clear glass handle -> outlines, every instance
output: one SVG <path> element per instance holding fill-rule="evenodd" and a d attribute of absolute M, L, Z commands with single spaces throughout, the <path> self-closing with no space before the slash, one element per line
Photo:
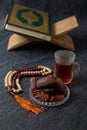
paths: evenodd
<path fill-rule="evenodd" d="M 78 73 L 80 70 L 80 64 L 78 62 L 74 62 L 73 65 L 73 73 L 74 75 L 78 74 Z"/>

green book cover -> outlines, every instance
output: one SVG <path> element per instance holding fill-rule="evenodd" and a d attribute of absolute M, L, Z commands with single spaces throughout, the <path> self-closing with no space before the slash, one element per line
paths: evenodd
<path fill-rule="evenodd" d="M 33 8 L 28 7 L 23 5 L 17 4 L 15 2 L 11 8 L 10 12 L 9 12 L 5 27 L 5 29 L 16 32 L 23 34 L 24 34 L 34 37 L 49 41 L 51 40 L 51 23 L 49 13 Z"/>

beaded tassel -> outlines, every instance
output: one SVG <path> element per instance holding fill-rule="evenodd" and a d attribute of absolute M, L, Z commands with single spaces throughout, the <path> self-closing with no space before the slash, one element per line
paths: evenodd
<path fill-rule="evenodd" d="M 44 107 L 42 107 L 38 106 L 33 103 L 30 102 L 30 101 L 23 98 L 17 95 L 10 91 L 10 93 L 14 98 L 20 105 L 22 108 L 23 106 L 24 110 L 25 108 L 27 113 L 24 114 L 27 114 L 31 111 L 37 115 L 44 110 Z"/>

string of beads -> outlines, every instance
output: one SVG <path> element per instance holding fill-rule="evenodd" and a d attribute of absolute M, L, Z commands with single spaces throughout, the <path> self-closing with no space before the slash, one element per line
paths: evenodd
<path fill-rule="evenodd" d="M 8 72 L 5 77 L 5 87 L 9 90 L 7 91 L 11 91 L 15 93 L 20 93 L 24 90 L 23 89 L 20 83 L 21 77 L 32 76 L 44 76 L 52 73 L 52 70 L 49 68 L 45 66 L 31 66 L 22 68 L 14 69 Z"/>

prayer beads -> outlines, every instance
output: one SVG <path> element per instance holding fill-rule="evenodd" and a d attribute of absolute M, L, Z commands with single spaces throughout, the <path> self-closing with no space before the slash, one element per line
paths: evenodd
<path fill-rule="evenodd" d="M 22 87 L 20 83 L 21 77 L 29 76 L 33 76 L 31 77 L 36 76 L 44 76 L 52 73 L 52 70 L 50 68 L 43 66 L 28 66 L 30 67 L 26 67 L 12 70 L 7 73 L 5 77 L 5 87 L 8 88 L 8 91 L 11 91 L 15 93 L 19 93 L 23 91 Z"/>

